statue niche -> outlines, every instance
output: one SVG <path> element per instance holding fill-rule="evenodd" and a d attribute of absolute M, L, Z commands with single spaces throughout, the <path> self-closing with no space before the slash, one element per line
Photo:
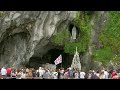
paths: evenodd
<path fill-rule="evenodd" d="M 75 42 L 77 38 L 79 35 L 79 31 L 78 26 L 77 28 L 74 24 L 70 24 L 69 26 L 69 30 L 71 34 L 71 40 L 69 41 L 74 42 Z"/>

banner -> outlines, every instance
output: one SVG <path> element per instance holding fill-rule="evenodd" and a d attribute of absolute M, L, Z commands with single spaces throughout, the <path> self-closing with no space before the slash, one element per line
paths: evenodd
<path fill-rule="evenodd" d="M 59 65 L 57 64 L 62 63 L 62 55 L 61 55 L 54 61 L 55 65 Z"/>

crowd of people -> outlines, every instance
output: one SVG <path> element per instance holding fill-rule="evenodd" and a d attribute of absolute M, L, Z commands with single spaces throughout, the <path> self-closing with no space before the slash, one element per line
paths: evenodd
<path fill-rule="evenodd" d="M 55 70 L 46 69 L 42 67 L 40 67 L 36 70 L 33 68 L 21 68 L 17 69 L 13 67 L 12 68 L 8 67 L 8 68 L 3 67 L 1 68 L 0 69 L 0 79 L 120 79 L 120 74 L 119 70 L 109 70 L 109 71 L 105 69 L 101 70 L 90 70 L 87 72 L 82 71 L 75 69 L 73 69 L 70 67 L 66 69 L 63 68 Z"/>

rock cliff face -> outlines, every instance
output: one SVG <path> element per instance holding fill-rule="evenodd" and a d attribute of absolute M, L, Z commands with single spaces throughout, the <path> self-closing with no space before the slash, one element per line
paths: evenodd
<path fill-rule="evenodd" d="M 88 47 L 88 49 L 85 54 L 82 58 L 83 70 L 95 69 L 102 68 L 102 66 L 98 64 L 100 64 L 100 62 L 94 62 L 92 58 L 93 53 L 95 49 L 98 49 L 102 47 L 102 45 L 99 41 L 98 37 L 99 37 L 101 31 L 103 31 L 107 22 L 108 18 L 108 12 L 106 11 L 98 11 L 100 12 L 96 12 L 95 11 L 94 16 L 91 20 L 91 24 L 92 26 L 90 34 L 90 39 Z"/>
<path fill-rule="evenodd" d="M 19 67 L 22 65 L 26 64 L 33 55 L 35 56 L 39 56 L 39 57 L 45 54 L 49 49 L 53 48 L 53 47 L 50 43 L 49 45 L 49 41 L 52 35 L 53 35 L 58 32 L 57 31 L 62 29 L 63 26 L 67 26 L 69 22 L 71 22 L 76 16 L 76 12 L 74 11 L 6 11 L 2 12 L 1 10 L 0 15 L 0 66 L 7 65 L 5 66 L 10 66 Z"/>

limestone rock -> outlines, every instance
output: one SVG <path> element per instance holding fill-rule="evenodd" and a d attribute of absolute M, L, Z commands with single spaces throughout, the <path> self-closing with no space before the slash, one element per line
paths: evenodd
<path fill-rule="evenodd" d="M 46 45 L 48 45 L 49 41 L 49 40 L 54 33 L 55 32 L 57 32 L 58 28 L 61 24 L 67 25 L 67 23 L 71 21 L 75 18 L 76 14 L 76 11 L 6 11 L 2 12 L 1 10 L 1 13 L 5 13 L 0 16 L 0 55 L 0 66 L 6 65 L 8 66 L 12 66 L 19 67 L 24 64 L 27 63 L 32 55 L 36 53 L 37 56 L 41 56 L 45 53 L 46 53 L 49 48 L 52 48 L 52 46 L 49 47 L 45 49 Z M 39 48 L 41 49 L 38 49 Z"/>

